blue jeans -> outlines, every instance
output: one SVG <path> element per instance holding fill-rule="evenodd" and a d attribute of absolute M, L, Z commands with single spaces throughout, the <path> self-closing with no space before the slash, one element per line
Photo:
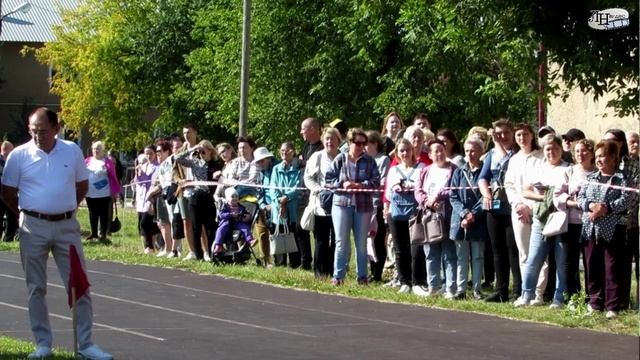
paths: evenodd
<path fill-rule="evenodd" d="M 446 291 L 452 294 L 456 292 L 456 279 L 457 263 L 456 248 L 453 240 L 447 239 L 434 244 L 428 244 L 424 245 L 424 250 L 426 259 L 427 273 L 427 279 L 430 291 L 435 291 L 440 289 L 441 285 L 440 275 L 443 262 L 445 267 L 446 287 Z"/>
<path fill-rule="evenodd" d="M 481 285 L 484 266 L 484 241 L 469 241 L 464 240 L 460 241 L 455 241 L 457 258 L 457 292 L 461 293 L 466 292 L 469 270 L 469 259 L 471 255 L 472 269 L 472 284 L 474 291 L 481 291 L 482 287 Z"/>
<path fill-rule="evenodd" d="M 531 234 L 529 245 L 529 253 L 524 268 L 523 278 L 522 295 L 525 299 L 530 300 L 534 299 L 536 286 L 541 268 L 552 246 L 555 247 L 556 275 L 556 287 L 554 295 L 554 301 L 559 302 L 564 302 L 564 293 L 566 289 L 566 272 L 564 271 L 567 253 L 566 248 L 567 244 L 560 241 L 560 236 L 555 236 L 547 240 L 542 234 L 543 225 L 538 219 L 534 218 L 532 223 Z"/>
<path fill-rule="evenodd" d="M 355 207 L 349 207 L 333 205 L 331 214 L 335 233 L 335 251 L 333 279 L 344 279 L 350 255 L 350 230 L 353 230 L 353 235 L 356 251 L 356 270 L 358 279 L 367 279 L 368 261 L 366 247 L 366 240 L 369 224 L 371 217 L 371 212 L 357 212 Z"/>

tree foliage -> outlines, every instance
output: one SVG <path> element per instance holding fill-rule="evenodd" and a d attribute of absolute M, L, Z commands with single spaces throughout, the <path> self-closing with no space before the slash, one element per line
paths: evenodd
<path fill-rule="evenodd" d="M 407 118 L 418 112 L 428 112 L 437 125 L 463 130 L 473 123 L 486 123 L 500 115 L 523 121 L 534 120 L 536 99 L 544 95 L 536 91 L 537 67 L 543 59 L 537 50 L 541 42 L 549 51 L 549 58 L 562 65 L 562 72 L 550 74 L 600 96 L 604 90 L 617 92 L 616 106 L 623 113 L 636 111 L 637 81 L 630 92 L 621 86 L 637 78 L 637 42 L 625 40 L 622 46 L 615 41 L 616 33 L 596 34 L 586 30 L 585 10 L 591 3 L 572 5 L 520 0 L 462 0 L 455 2 L 444 0 L 330 0 L 253 0 L 252 17 L 249 110 L 249 131 L 263 143 L 272 146 L 285 139 L 296 139 L 300 120 L 311 115 L 327 122 L 339 116 L 351 126 L 380 127 L 383 114 L 396 110 Z M 94 134 L 99 134 L 123 148 L 138 146 L 149 140 L 150 131 L 175 132 L 184 121 L 198 124 L 205 137 L 218 141 L 236 133 L 239 101 L 242 18 L 242 2 L 235 0 L 143 0 L 127 4 L 114 0 L 87 0 L 85 4 L 65 15 L 65 26 L 57 30 L 58 40 L 38 51 L 39 58 L 59 68 L 52 91 L 62 96 L 63 117 L 72 128 L 88 125 Z M 627 7 L 636 21 L 637 5 Z M 606 49 L 606 54 L 593 53 L 596 48 Z M 572 32 L 564 29 L 573 23 Z M 149 116 L 150 108 L 157 116 Z"/>

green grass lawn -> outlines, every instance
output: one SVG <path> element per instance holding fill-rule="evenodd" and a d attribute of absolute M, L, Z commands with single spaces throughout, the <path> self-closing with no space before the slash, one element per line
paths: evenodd
<path fill-rule="evenodd" d="M 121 231 L 111 237 L 112 244 L 108 245 L 97 243 L 84 243 L 85 254 L 88 259 L 180 269 L 205 274 L 209 274 L 319 292 L 383 301 L 412 304 L 428 307 L 466 311 L 522 320 L 551 324 L 565 327 L 582 328 L 621 334 L 639 335 L 640 331 L 638 312 L 632 311 L 622 312 L 618 318 L 611 320 L 606 320 L 603 314 L 588 316 L 584 307 L 572 312 L 566 309 L 560 310 L 550 310 L 546 307 L 515 308 L 510 304 L 497 304 L 471 300 L 452 301 L 441 297 L 429 298 L 421 298 L 411 294 L 398 294 L 396 290 L 385 288 L 377 284 L 366 286 L 360 286 L 355 283 L 354 276 L 349 276 L 344 286 L 334 287 L 328 281 L 315 279 L 313 272 L 283 268 L 273 268 L 265 269 L 254 264 L 241 266 L 215 266 L 209 263 L 162 258 L 142 254 L 142 243 L 137 234 L 136 213 L 129 209 L 119 212 L 123 226 Z M 88 228 L 88 214 L 86 208 L 80 208 L 79 217 L 83 230 Z M 18 243 L 0 243 L 0 251 L 18 251 Z M 89 234 L 85 230 L 82 235 Z"/>
<path fill-rule="evenodd" d="M 0 336 L 0 360 L 22 360 L 26 358 L 28 354 L 34 351 L 34 346 L 31 342 L 19 340 L 4 336 Z M 54 348 L 53 352 L 55 357 L 49 358 L 57 360 L 70 359 L 75 358 L 72 352 L 66 351 L 58 348 Z"/>

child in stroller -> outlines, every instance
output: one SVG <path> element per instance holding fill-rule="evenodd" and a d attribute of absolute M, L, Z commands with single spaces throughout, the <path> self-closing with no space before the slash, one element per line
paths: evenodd
<path fill-rule="evenodd" d="M 250 247 L 253 247 L 256 241 L 251 233 L 251 224 L 252 216 L 243 205 L 239 204 L 239 196 L 235 189 L 231 187 L 225 190 L 225 196 L 226 202 L 219 210 L 219 225 L 216 233 L 212 251 L 214 255 L 224 251 L 223 245 L 225 239 L 229 233 L 235 230 L 239 230 Z"/>

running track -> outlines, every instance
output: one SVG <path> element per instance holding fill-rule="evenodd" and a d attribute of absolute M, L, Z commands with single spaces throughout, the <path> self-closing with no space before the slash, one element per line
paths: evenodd
<path fill-rule="evenodd" d="M 577 359 L 638 359 L 638 337 L 607 334 L 585 330 L 569 329 L 461 312 L 432 309 L 416 306 L 377 302 L 282 288 L 212 276 L 206 276 L 175 270 L 92 261 L 88 263 L 94 309 L 94 341 L 119 359 L 392 359 Z M 26 309 L 26 290 L 18 254 L 0 252 L 0 334 L 32 341 Z M 72 339 L 70 315 L 60 277 L 52 259 L 49 263 L 49 280 L 48 301 L 56 346 L 72 348 Z"/>

